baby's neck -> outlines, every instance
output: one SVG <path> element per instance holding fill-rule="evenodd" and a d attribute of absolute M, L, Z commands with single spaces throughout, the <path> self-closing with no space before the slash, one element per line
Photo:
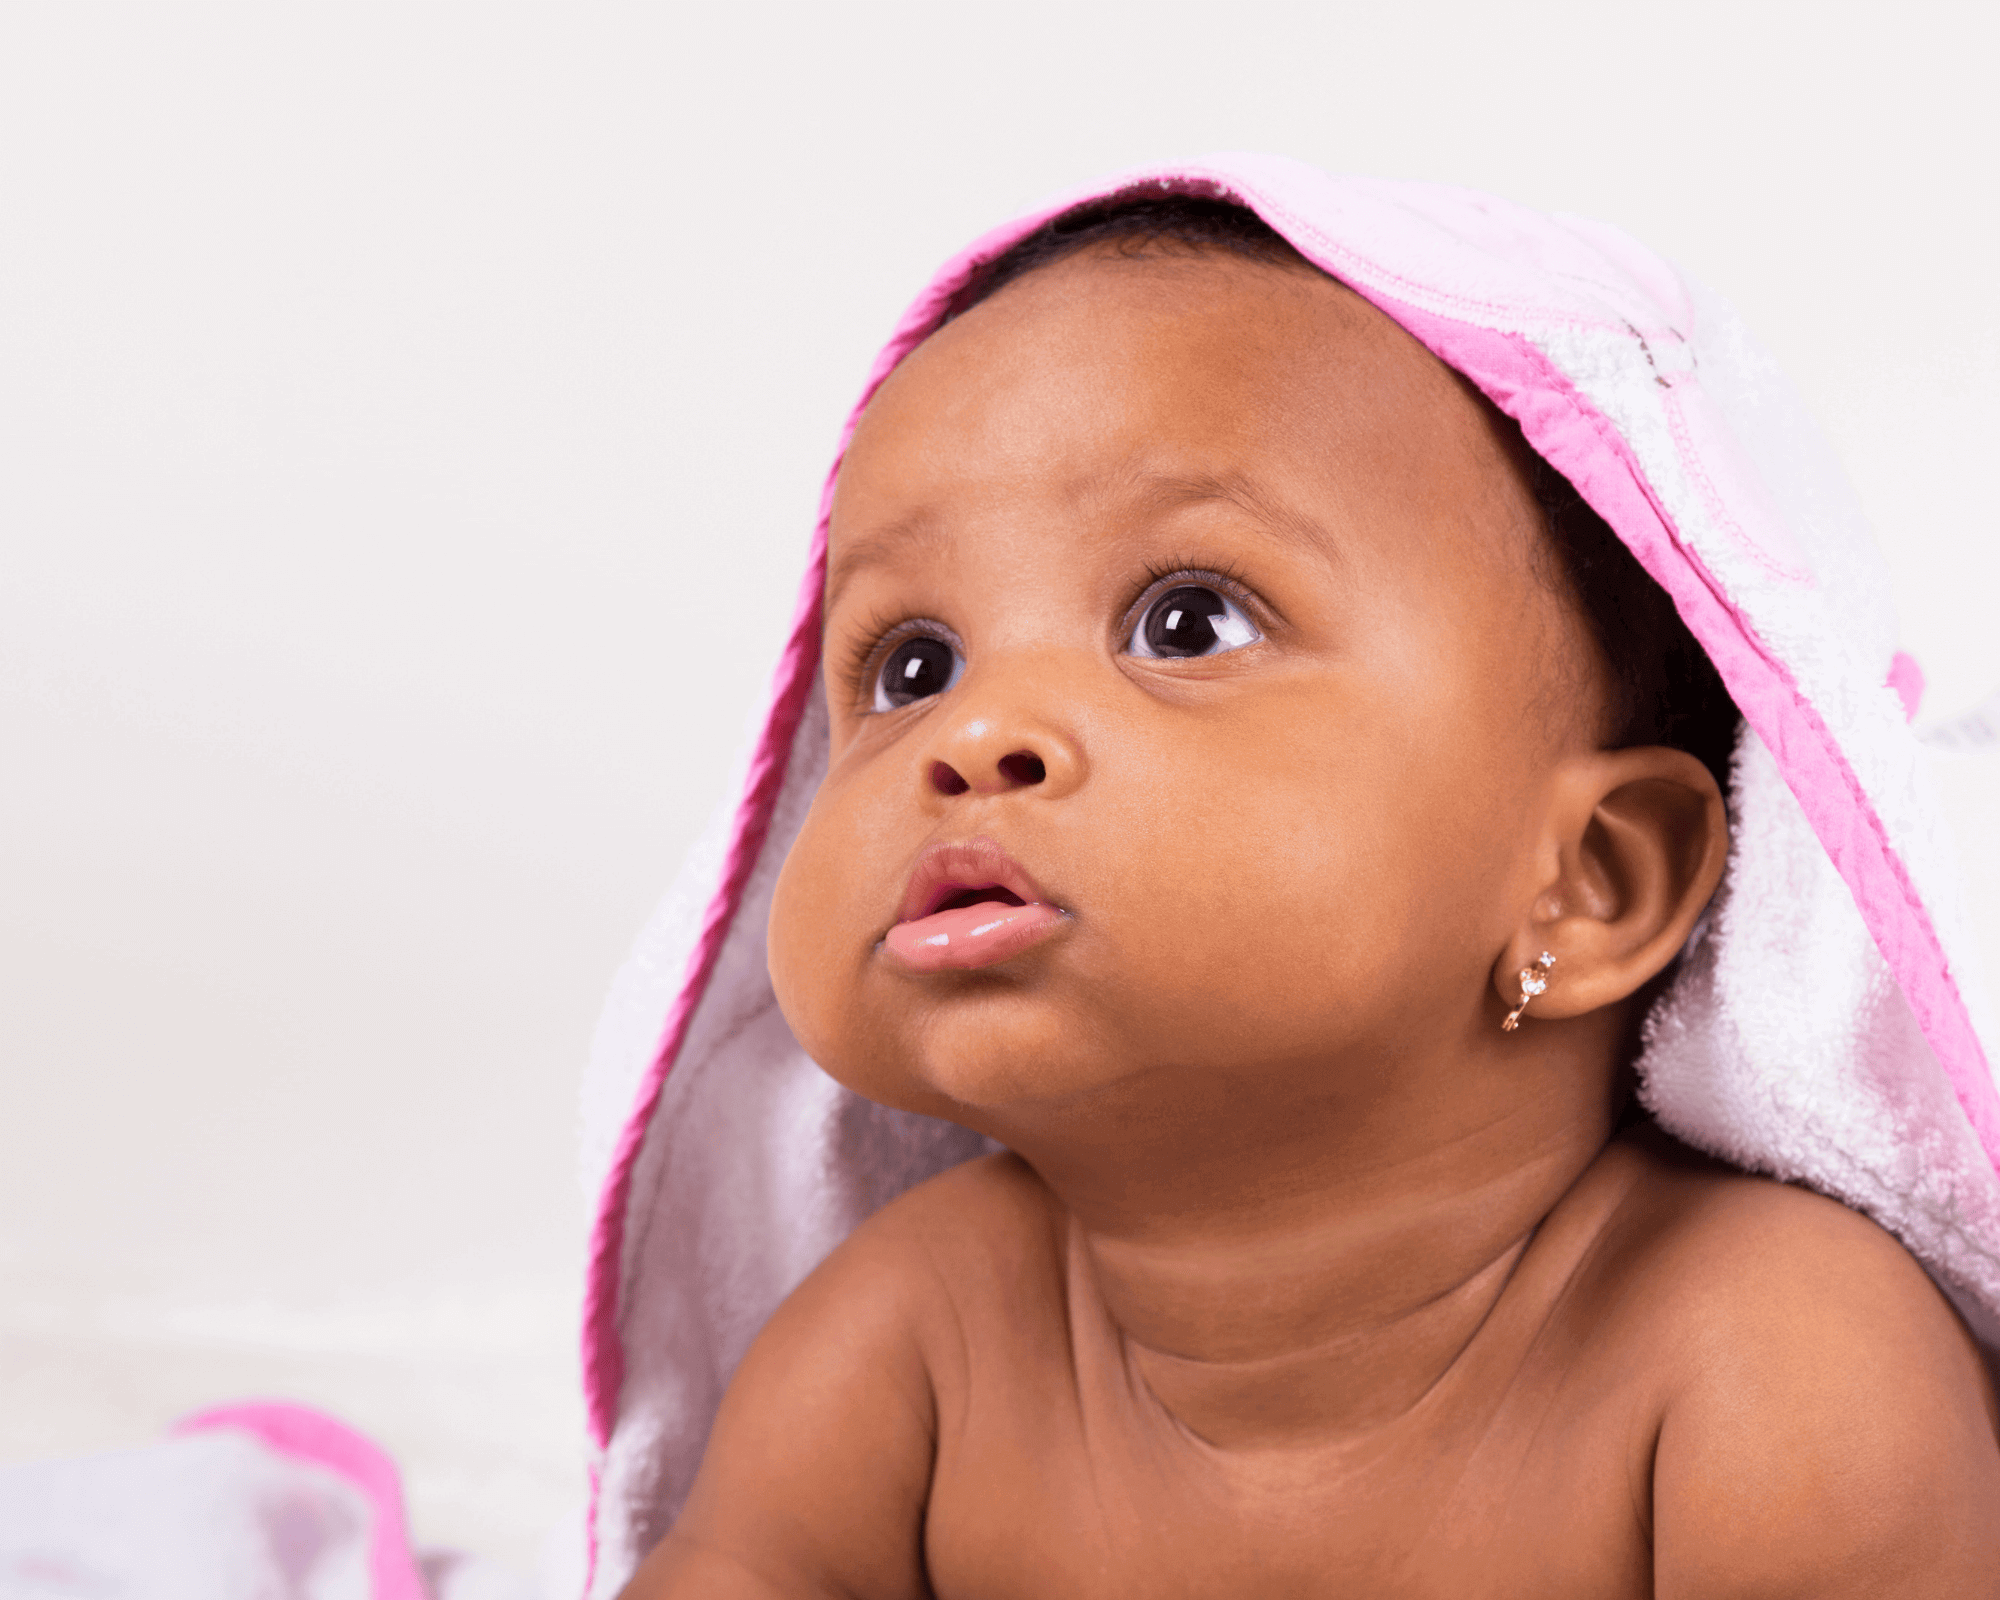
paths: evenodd
<path fill-rule="evenodd" d="M 1101 1307 L 1151 1394 L 1182 1426 L 1217 1449 L 1254 1450 L 1353 1440 L 1393 1421 L 1428 1393 L 1470 1343 L 1498 1300 L 1535 1231 L 1579 1176 L 1574 1162 L 1541 1166 L 1483 1196 L 1415 1199 L 1355 1217 L 1322 1216 L 1273 1227 L 1258 1237 L 1154 1238 L 1141 1243 L 1094 1232 L 1071 1215 L 1072 1280 Z"/>
<path fill-rule="evenodd" d="M 1532 1238 L 1605 1147 L 1613 1119 L 1600 1083 L 1594 1095 L 1542 1097 L 1489 1117 L 1474 1110 L 1429 1143 L 1409 1137 L 1410 1118 L 1299 1117 L 1248 1142 L 1221 1130 L 1172 1154 L 1160 1148 L 1021 1149 L 1063 1203 L 1075 1315 L 1097 1308 L 1154 1398 L 1180 1425 L 1218 1449 L 1257 1450 L 1357 1440 L 1402 1415 L 1436 1385 L 1467 1348 L 1501 1297 Z"/>

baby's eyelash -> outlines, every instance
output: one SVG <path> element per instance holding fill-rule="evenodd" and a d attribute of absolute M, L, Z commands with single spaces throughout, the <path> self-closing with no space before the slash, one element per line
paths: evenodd
<path fill-rule="evenodd" d="M 1145 562 L 1146 581 L 1135 591 L 1128 603 L 1128 615 L 1151 591 L 1176 583 L 1204 584 L 1218 589 L 1232 599 L 1252 604 L 1258 600 L 1240 571 L 1228 565 L 1191 561 Z"/>
<path fill-rule="evenodd" d="M 1148 576 L 1147 587 L 1167 579 L 1179 579 L 1191 577 L 1220 578 L 1239 586 L 1244 582 L 1241 572 L 1226 564 L 1211 564 L 1194 561 L 1171 560 L 1163 564 L 1144 563 Z"/>
<path fill-rule="evenodd" d="M 879 651 L 889 632 L 909 619 L 878 612 L 869 615 L 850 629 L 835 659 L 835 667 L 839 681 L 847 687 L 857 686 L 870 660 Z"/>
<path fill-rule="evenodd" d="M 876 612 L 855 625 L 836 658 L 837 681 L 851 693 L 860 694 L 871 669 L 894 645 L 915 634 L 937 632 L 938 625 L 920 618 Z"/>

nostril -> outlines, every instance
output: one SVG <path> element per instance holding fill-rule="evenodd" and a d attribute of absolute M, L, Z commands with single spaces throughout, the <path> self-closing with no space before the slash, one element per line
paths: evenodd
<path fill-rule="evenodd" d="M 1012 783 L 1018 786 L 1038 784 L 1044 780 L 1046 771 L 1043 761 L 1031 753 L 1023 751 L 1014 753 L 1002 758 L 998 764 L 1000 772 Z"/>
<path fill-rule="evenodd" d="M 969 783 L 948 764 L 938 761 L 932 764 L 930 776 L 934 788 L 943 795 L 961 795 L 969 789 Z"/>

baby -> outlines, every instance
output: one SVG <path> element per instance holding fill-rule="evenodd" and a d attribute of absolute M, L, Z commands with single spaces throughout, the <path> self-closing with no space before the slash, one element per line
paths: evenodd
<path fill-rule="evenodd" d="M 1886 1231 L 1828 1198 L 1722 1167 L 1657 1131 L 1633 1100 L 1639 1026 L 1723 878 L 1734 705 L 1662 590 L 1505 415 L 1408 332 L 1233 203 L 1171 195 L 1097 202 L 1056 219 L 980 270 L 870 401 L 837 476 L 823 617 L 830 764 L 775 889 L 769 969 L 789 1029 L 828 1074 L 874 1102 L 951 1121 L 1005 1147 L 926 1182 L 870 1217 L 781 1305 L 734 1375 L 685 1510 L 624 1593 L 639 1597 L 1498 1596 L 1965 1596 L 2000 1594 L 2000 1463 L 1993 1392 L 1972 1337 L 1922 1268 Z"/>

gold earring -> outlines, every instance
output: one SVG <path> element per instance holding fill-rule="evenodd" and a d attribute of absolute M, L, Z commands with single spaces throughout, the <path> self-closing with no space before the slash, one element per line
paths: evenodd
<path fill-rule="evenodd" d="M 1555 964 L 1555 957 L 1545 950 L 1539 957 L 1536 967 L 1523 967 L 1518 976 L 1522 996 L 1520 1002 L 1502 1021 L 1503 1031 L 1515 1031 L 1521 1016 L 1532 999 L 1546 991 L 1548 984 L 1547 974 Z"/>

